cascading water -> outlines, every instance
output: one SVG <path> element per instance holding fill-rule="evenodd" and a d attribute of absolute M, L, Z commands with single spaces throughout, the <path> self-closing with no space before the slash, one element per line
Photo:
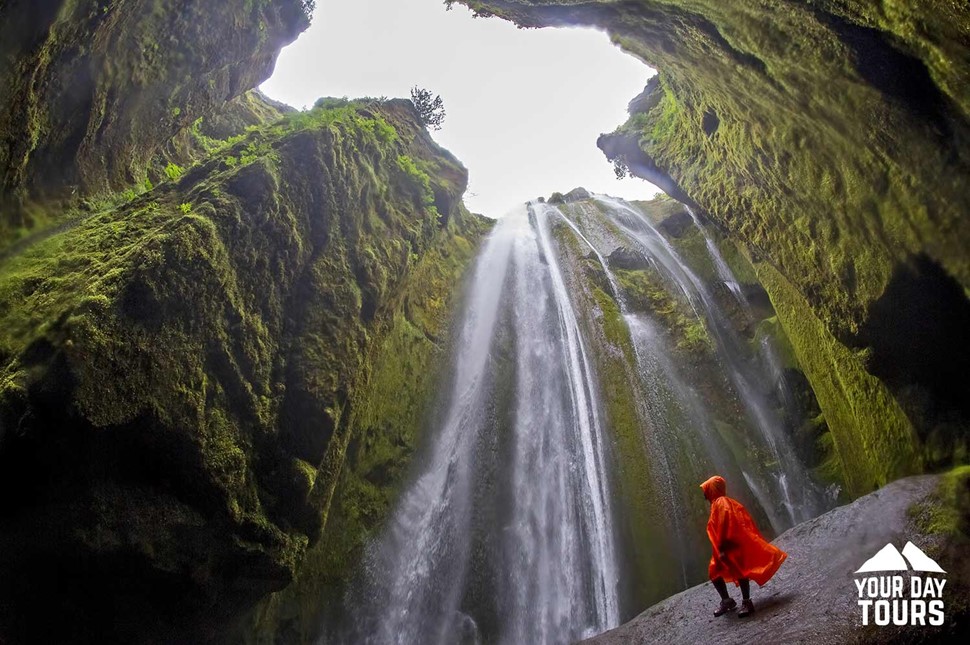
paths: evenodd
<path fill-rule="evenodd" d="M 775 464 L 772 470 L 773 475 L 772 498 L 782 500 L 784 519 L 780 515 L 775 505 L 769 504 L 764 508 L 777 531 L 817 515 L 821 508 L 821 494 L 795 453 L 791 440 L 780 431 L 781 423 L 762 394 L 754 383 L 771 382 L 769 376 L 759 372 L 760 365 L 751 364 L 740 350 L 741 342 L 727 322 L 722 310 L 700 279 L 696 276 L 670 244 L 641 212 L 628 203 L 607 196 L 597 195 L 593 197 L 606 211 L 608 216 L 654 263 L 669 282 L 683 293 L 696 314 L 705 322 L 716 342 L 718 353 L 727 374 L 754 427 L 759 433 Z M 765 489 L 765 483 L 753 487 Z M 761 497 L 768 500 L 768 495 L 762 492 Z M 734 277 L 728 272 L 729 280 Z"/>
<path fill-rule="evenodd" d="M 749 313 L 749 304 L 742 290 L 739 282 L 731 270 L 713 239 L 694 211 L 689 207 L 685 207 L 693 222 L 704 238 L 705 244 L 718 276 L 735 297 L 745 310 Z"/>
<path fill-rule="evenodd" d="M 618 577 L 608 480 L 609 464 L 596 380 L 544 217 L 518 213 L 501 220 L 483 250 L 470 288 L 448 414 L 431 438 L 434 446 L 412 484 L 405 491 L 382 536 L 369 549 L 361 582 L 351 592 L 347 603 L 357 619 L 347 640 L 380 643 L 453 642 L 460 636 L 509 643 L 565 643 L 619 625 Z M 513 415 L 495 451 L 476 450 L 489 426 L 486 404 L 503 378 L 514 378 Z M 471 551 L 474 514 L 498 518 L 500 546 L 483 557 Z M 509 375 L 496 367 L 497 320 L 509 320 L 516 356 Z M 485 473 L 500 469 L 494 496 L 474 495 Z M 470 571 L 478 567 L 492 569 L 491 576 Z"/>
<path fill-rule="evenodd" d="M 672 547 L 682 564 L 692 555 L 691 539 L 682 525 L 690 504 L 682 492 L 694 490 L 696 479 L 716 470 L 741 485 L 745 484 L 777 530 L 790 525 L 790 518 L 779 513 L 764 490 L 771 484 L 758 480 L 740 468 L 719 435 L 714 416 L 703 401 L 685 379 L 671 351 L 670 343 L 659 331 L 655 322 L 642 314 L 630 312 L 616 279 L 601 252 L 593 245 L 576 224 L 555 207 L 545 206 L 564 220 L 584 243 L 592 249 L 607 278 L 630 333 L 641 383 L 638 393 L 644 410 L 642 415 L 649 424 L 644 441 L 657 473 L 657 490 L 664 491 L 657 497 L 665 505 L 673 530 L 678 538 Z M 700 282 L 678 256 L 672 246 L 658 234 L 646 240 L 655 253 L 647 258 L 656 269 L 682 277 L 682 282 L 674 282 L 675 288 L 683 293 L 699 317 L 712 300 L 707 293 L 699 292 Z M 581 204 L 567 208 L 572 213 L 585 214 L 584 221 L 596 227 L 597 214 L 591 206 Z M 612 202 L 618 207 L 633 208 L 618 200 Z M 684 586 L 687 587 L 687 572 L 683 570 Z M 601 197 L 601 202 L 613 200 Z"/>
<path fill-rule="evenodd" d="M 548 218 L 541 212 L 535 214 L 536 239 L 526 235 L 516 247 L 516 335 L 520 342 L 516 418 L 516 487 L 515 518 L 510 535 L 518 565 L 510 570 L 516 583 L 511 586 L 521 593 L 531 581 L 555 573 L 550 585 L 535 584 L 521 600 L 512 622 L 514 628 L 506 642 L 560 642 L 573 636 L 570 623 L 585 615 L 583 637 L 618 622 L 617 575 L 609 499 L 603 425 L 599 411 L 596 381 L 573 308 L 551 244 Z M 585 598 L 584 586 L 592 589 L 592 599 Z M 552 298 L 538 296 L 551 288 Z M 539 547 L 537 554 L 529 547 L 530 543 Z M 561 396 L 567 390 L 568 400 Z"/>
<path fill-rule="evenodd" d="M 650 322 L 628 313 L 623 293 L 606 260 L 596 247 L 582 232 L 577 225 L 563 215 L 558 208 L 544 204 L 536 204 L 532 206 L 548 222 L 551 216 L 563 221 L 595 256 L 606 277 L 633 339 L 635 353 L 645 387 L 641 394 L 649 416 L 653 421 L 653 432 L 648 433 L 644 438 L 650 449 L 658 473 L 657 490 L 662 491 L 659 496 L 660 500 L 668 509 L 672 527 L 677 537 L 676 544 L 682 546 L 689 543 L 682 521 L 685 514 L 673 493 L 678 487 L 673 472 L 671 450 L 676 444 L 670 424 L 670 405 L 672 401 L 681 402 L 685 397 L 678 397 L 668 386 L 674 384 L 681 385 L 673 367 L 664 355 L 653 355 L 653 344 L 644 340 L 653 336 L 649 328 Z M 687 555 L 686 549 L 677 554 L 681 564 L 681 573 L 684 589 L 688 584 L 688 576 L 684 565 Z"/>
<path fill-rule="evenodd" d="M 707 250 L 716 272 L 720 279 L 731 292 L 742 308 L 747 316 L 751 317 L 751 306 L 742 289 L 739 281 L 730 268 L 708 230 L 694 211 L 689 207 L 685 207 L 693 222 L 704 238 Z M 767 335 L 760 340 L 759 350 L 764 366 L 785 406 L 793 405 L 792 395 L 787 385 L 776 349 Z"/>
<path fill-rule="evenodd" d="M 738 494 L 778 530 L 815 514 L 814 488 L 756 384 L 768 381 L 761 362 L 749 360 L 712 294 L 641 212 L 623 202 L 598 195 L 595 201 L 561 208 L 539 203 L 499 221 L 480 254 L 468 290 L 451 378 L 439 418 L 386 526 L 367 548 L 361 572 L 345 598 L 352 624 L 341 632 L 348 643 L 566 643 L 618 626 L 632 576 L 641 575 L 664 596 L 701 579 L 708 547 L 702 528 L 707 511 L 696 485 L 714 471 L 726 476 Z M 716 348 L 715 376 L 704 382 L 725 388 L 718 401 L 740 401 L 740 431 L 723 429 L 725 414 L 716 413 L 656 320 L 628 305 L 623 285 L 604 256 L 620 245 L 635 246 L 666 283 L 668 291 L 679 294 L 709 330 Z M 639 480 L 649 480 L 649 508 L 620 508 L 613 474 L 620 465 L 601 387 L 604 361 L 621 361 L 631 385 L 642 464 L 634 468 Z M 629 333 L 630 361 L 603 349 L 586 279 L 600 269 Z M 622 513 L 650 512 L 657 543 L 633 543 Z M 631 548 L 646 556 L 646 567 L 633 572 L 624 568 L 631 560 Z M 559 234 L 571 235 L 590 256 L 579 255 Z M 737 283 L 722 257 L 721 280 Z M 750 457 L 759 450 L 772 456 L 767 466 Z M 653 596 L 640 590 L 631 608 L 642 609 L 639 599 Z"/>
<path fill-rule="evenodd" d="M 517 237 L 511 225 L 499 226 L 487 242 L 477 262 L 461 332 L 449 411 L 436 435 L 427 464 L 401 498 L 381 540 L 373 545 L 365 560 L 364 588 L 354 600 L 359 621 L 352 639 L 378 643 L 444 642 L 459 631 L 459 608 L 468 562 L 471 486 L 475 465 L 472 459 L 490 388 L 487 369 L 509 257 Z"/>

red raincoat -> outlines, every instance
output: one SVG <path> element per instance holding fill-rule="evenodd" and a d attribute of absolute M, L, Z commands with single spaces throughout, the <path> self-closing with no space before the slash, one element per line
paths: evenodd
<path fill-rule="evenodd" d="M 713 546 L 713 556 L 709 565 L 709 575 L 712 580 L 721 577 L 727 582 L 735 582 L 744 578 L 753 580 L 759 585 L 764 585 L 775 573 L 786 558 L 787 554 L 764 540 L 750 515 L 743 505 L 725 495 L 726 483 L 721 476 L 713 476 L 700 486 L 711 503 L 711 513 L 707 528 L 707 533 Z M 718 557 L 722 551 L 725 557 Z"/>

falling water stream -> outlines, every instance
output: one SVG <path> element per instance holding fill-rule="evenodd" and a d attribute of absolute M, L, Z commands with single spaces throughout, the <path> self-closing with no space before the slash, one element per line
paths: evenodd
<path fill-rule="evenodd" d="M 763 391 L 755 386 L 755 382 L 768 381 L 771 377 L 760 370 L 761 366 L 745 359 L 740 340 L 729 324 L 722 309 L 707 288 L 644 214 L 628 203 L 606 196 L 597 195 L 594 199 L 604 207 L 608 215 L 661 271 L 670 284 L 684 293 L 696 315 L 705 322 L 715 341 L 719 357 L 749 418 L 777 465 L 772 472 L 771 498 L 782 500 L 783 510 L 769 503 L 763 505 L 776 531 L 818 515 L 820 493 L 795 453 L 791 440 L 780 432 L 781 421 L 769 404 Z M 764 500 L 769 499 L 766 483 L 757 483 L 749 473 L 747 479 L 754 494 Z M 722 257 L 717 253 L 729 281 L 737 283 Z M 709 242 L 707 233 L 702 231 Z"/>
<path fill-rule="evenodd" d="M 690 207 L 685 207 L 697 229 L 701 232 L 705 240 L 705 244 L 717 274 L 724 285 L 728 288 L 740 305 L 745 314 L 750 318 L 752 314 L 750 302 L 744 293 L 740 283 L 731 270 L 706 226 Z M 772 383 L 785 406 L 792 406 L 793 398 L 783 374 L 783 370 L 777 349 L 772 342 L 770 337 L 766 335 L 760 339 L 758 351 Z"/>
<path fill-rule="evenodd" d="M 739 302 L 748 314 L 750 312 L 748 302 L 744 295 L 739 282 L 732 272 L 711 235 L 695 212 L 689 207 L 685 207 L 696 227 L 704 237 L 705 244 L 718 276 Z"/>
<path fill-rule="evenodd" d="M 612 475 L 617 463 L 585 316 L 578 310 L 576 265 L 567 265 L 557 227 L 564 224 L 602 269 L 630 335 L 635 358 L 636 402 L 643 443 L 664 519 L 675 535 L 660 559 L 676 559 L 683 578 L 664 588 L 684 588 L 691 582 L 687 563 L 697 558 L 698 477 L 718 471 L 732 477 L 778 530 L 817 514 L 812 485 L 755 382 L 769 378 L 741 357 L 739 342 L 711 294 L 643 214 L 627 203 L 597 195 L 598 208 L 588 204 L 561 208 L 535 203 L 500 220 L 481 251 L 471 277 L 460 322 L 453 365 L 437 421 L 427 434 L 428 448 L 415 459 L 413 472 L 380 534 L 368 545 L 359 574 L 345 599 L 351 622 L 343 631 L 347 643 L 567 643 L 604 631 L 621 623 L 622 585 L 626 555 L 616 518 L 631 510 L 618 508 Z M 631 310 L 606 257 L 611 251 L 601 230 L 590 236 L 576 216 L 608 224 L 617 243 L 638 248 L 711 331 L 726 378 L 743 407 L 753 439 L 773 456 L 769 466 L 746 463 L 727 447 L 715 415 L 679 365 L 664 333 L 650 317 Z M 723 281 L 737 284 L 726 263 L 712 258 Z"/>
<path fill-rule="evenodd" d="M 352 640 L 379 643 L 454 642 L 458 633 L 474 643 L 485 630 L 491 640 L 507 643 L 564 643 L 594 634 L 619 624 L 618 575 L 607 472 L 606 435 L 593 368 L 552 244 L 546 220 L 519 212 L 500 221 L 477 262 L 460 339 L 449 411 L 433 439 L 435 447 L 397 506 L 384 533 L 366 554 L 366 577 L 356 593 L 362 606 Z M 493 616 L 491 626 L 478 625 L 468 604 L 469 591 L 477 558 L 470 552 L 473 514 L 499 517 L 498 546 L 485 557 L 485 567 L 495 569 L 488 579 L 490 601 L 478 613 Z M 487 403 L 505 377 L 514 379 L 510 437 L 494 454 L 476 449 L 491 426 Z M 499 343 L 496 320 L 508 320 L 516 350 L 513 364 L 504 371 L 495 355 Z M 484 500 L 473 491 L 484 473 L 496 467 L 503 471 L 493 495 Z M 511 508 L 482 509 L 504 499 Z"/>
<path fill-rule="evenodd" d="M 361 607 L 353 639 L 374 643 L 445 642 L 461 631 L 459 607 L 469 558 L 470 503 L 476 436 L 482 425 L 490 386 L 488 376 L 489 354 L 499 313 L 499 305 L 513 245 L 518 241 L 511 220 L 497 227 L 478 258 L 461 329 L 449 410 L 434 437 L 433 446 L 421 472 L 400 499 L 383 535 L 366 556 L 365 589 L 355 603 Z"/>

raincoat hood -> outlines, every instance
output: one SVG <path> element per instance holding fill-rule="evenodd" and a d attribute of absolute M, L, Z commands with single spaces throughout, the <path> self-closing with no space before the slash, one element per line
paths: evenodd
<path fill-rule="evenodd" d="M 712 502 L 718 498 L 726 495 L 726 482 L 723 477 L 716 475 L 703 482 L 700 486 L 704 493 L 706 499 Z"/>

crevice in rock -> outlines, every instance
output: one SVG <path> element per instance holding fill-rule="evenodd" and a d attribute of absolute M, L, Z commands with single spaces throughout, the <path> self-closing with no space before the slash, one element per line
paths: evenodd
<path fill-rule="evenodd" d="M 897 267 L 881 297 L 871 305 L 867 320 L 859 331 L 858 342 L 870 352 L 867 362 L 868 371 L 887 382 L 911 418 L 924 421 L 916 427 L 925 443 L 933 434 L 932 443 L 966 443 L 970 417 L 970 345 L 966 342 L 970 323 L 970 305 L 961 286 L 936 262 L 925 255 L 919 255 Z"/>

